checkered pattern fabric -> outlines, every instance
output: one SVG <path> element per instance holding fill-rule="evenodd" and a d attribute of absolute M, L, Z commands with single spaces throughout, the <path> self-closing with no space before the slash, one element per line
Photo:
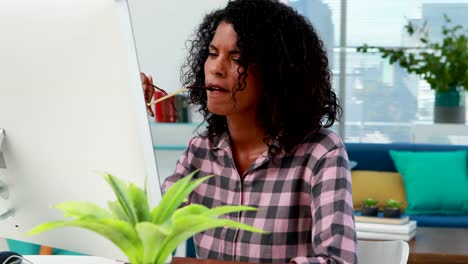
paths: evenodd
<path fill-rule="evenodd" d="M 316 133 L 312 133 L 300 144 L 289 153 L 280 153 L 272 158 L 265 154 L 260 156 L 241 176 L 236 170 L 228 134 L 224 134 L 212 140 L 202 136 L 197 136 L 191 139 L 188 147 L 178 162 L 175 173 L 166 180 L 163 186 L 164 191 L 181 177 L 196 169 L 201 169 L 197 176 L 216 175 L 203 183 L 190 195 L 189 202 L 201 204 L 211 208 L 223 205 L 247 205 L 257 207 L 259 211 L 253 211 L 228 214 L 227 218 L 242 222 L 270 232 L 269 234 L 258 234 L 236 229 L 220 228 L 209 230 L 194 236 L 198 257 L 258 263 L 285 263 L 289 262 L 302 263 L 356 263 L 356 236 L 354 227 L 353 206 L 351 191 L 351 180 L 348 157 L 343 144 L 339 137 L 328 129 L 322 128 Z"/>

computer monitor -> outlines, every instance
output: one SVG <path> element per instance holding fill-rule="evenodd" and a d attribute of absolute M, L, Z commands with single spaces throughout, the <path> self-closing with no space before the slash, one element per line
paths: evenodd
<path fill-rule="evenodd" d="M 135 46 L 127 4 L 125 0 L 9 0 L 1 2 L 0 15 L 0 128 L 5 132 L 0 152 L 0 217 L 0 237 L 15 239 L 100 256 L 122 259 L 124 255 L 112 243 L 92 232 L 77 228 L 66 228 L 53 230 L 34 236 L 27 236 L 26 232 L 41 223 L 63 219 L 62 212 L 50 207 L 64 201 L 88 201 L 104 206 L 109 200 L 116 200 L 110 188 L 98 172 L 107 172 L 143 187 L 146 180 L 151 205 L 156 205 L 161 198 L 161 194 L 148 117 L 146 113 Z"/>

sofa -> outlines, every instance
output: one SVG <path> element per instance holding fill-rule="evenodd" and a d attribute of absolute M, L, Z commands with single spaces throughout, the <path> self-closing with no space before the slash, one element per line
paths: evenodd
<path fill-rule="evenodd" d="M 468 146 L 460 145 L 446 145 L 399 143 L 382 144 L 368 143 L 345 143 L 349 159 L 356 165 L 352 168 L 353 182 L 353 199 L 367 196 L 361 192 L 376 192 L 390 196 L 395 192 L 405 193 L 402 199 L 405 206 L 414 207 L 412 203 L 425 203 L 418 196 L 422 196 L 426 199 L 433 199 L 429 205 L 421 205 L 422 211 L 413 210 L 404 212 L 413 220 L 417 221 L 418 226 L 439 227 L 468 228 L 468 181 L 466 152 L 468 152 Z M 417 188 L 411 185 L 413 179 L 406 179 L 406 172 L 400 171 L 408 168 L 408 164 L 399 164 L 399 169 L 396 162 L 405 163 L 411 161 L 412 156 L 402 156 L 400 160 L 395 160 L 395 152 L 412 155 L 414 153 L 420 157 L 431 151 L 434 155 L 423 164 L 418 164 L 425 172 L 419 175 L 413 171 L 411 176 L 423 184 Z M 373 185 L 379 185 L 381 181 L 386 181 L 385 175 L 399 175 L 395 178 L 401 177 L 400 183 L 396 182 L 387 183 L 389 188 Z M 440 170 L 452 170 L 453 166 L 463 170 L 461 175 L 457 172 L 440 173 Z M 433 156 L 452 152 L 459 156 L 455 157 L 447 156 L 446 159 Z M 379 177 L 378 184 L 372 180 L 373 175 Z M 356 177 L 364 172 L 368 173 L 360 178 Z M 359 201 L 355 201 L 355 210 L 359 205 Z M 433 212 L 431 206 L 436 207 Z M 444 207 L 451 207 L 445 211 Z M 439 172 L 436 172 L 439 165 Z M 438 173 L 440 175 L 432 175 Z"/>

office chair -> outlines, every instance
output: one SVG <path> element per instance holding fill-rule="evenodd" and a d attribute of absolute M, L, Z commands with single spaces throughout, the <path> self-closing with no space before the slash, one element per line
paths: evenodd
<path fill-rule="evenodd" d="M 357 246 L 357 250 L 358 258 L 360 264 L 373 264 L 377 263 L 382 264 L 406 264 L 408 260 L 409 254 L 409 246 L 407 242 L 399 240 L 391 241 L 372 241 L 358 240 Z"/>

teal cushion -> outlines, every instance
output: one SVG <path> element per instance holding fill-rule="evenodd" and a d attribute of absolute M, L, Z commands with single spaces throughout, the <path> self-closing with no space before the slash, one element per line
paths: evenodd
<path fill-rule="evenodd" d="M 390 150 L 390 155 L 399 173 L 402 175 L 408 206 L 404 212 L 408 214 L 464 214 L 468 213 L 468 184 L 467 151 L 437 151 L 431 152 L 421 151 L 417 152 Z"/>

